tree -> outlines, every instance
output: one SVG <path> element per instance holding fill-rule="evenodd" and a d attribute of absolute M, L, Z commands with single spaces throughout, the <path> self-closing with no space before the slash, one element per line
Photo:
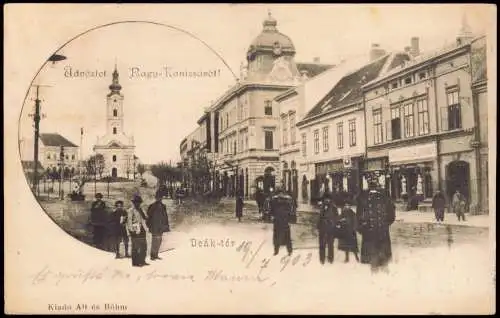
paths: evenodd
<path fill-rule="evenodd" d="M 90 176 L 94 175 L 94 179 L 98 174 L 100 179 L 101 177 L 102 179 L 102 173 L 104 172 L 105 164 L 105 160 L 103 155 L 101 154 L 97 154 L 92 156 L 86 161 L 85 166 L 87 171 L 87 175 Z"/>
<path fill-rule="evenodd" d="M 146 170 L 145 165 L 143 164 L 138 164 L 137 167 L 137 171 L 141 177 L 142 179 L 142 176 Z"/>

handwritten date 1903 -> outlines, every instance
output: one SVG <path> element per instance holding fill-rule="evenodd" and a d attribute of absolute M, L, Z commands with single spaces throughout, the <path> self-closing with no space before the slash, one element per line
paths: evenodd
<path fill-rule="evenodd" d="M 255 250 L 252 249 L 253 242 L 249 241 L 244 241 L 236 247 L 236 251 L 243 254 L 242 258 L 242 262 L 246 263 L 246 268 L 249 268 L 262 248 L 265 243 L 265 240 L 259 244 Z M 280 272 L 284 271 L 288 266 L 291 262 L 291 266 L 301 265 L 301 266 L 305 267 L 311 262 L 312 258 L 312 253 L 308 252 L 303 258 L 301 254 L 283 256 L 280 260 Z M 261 261 L 261 270 L 267 268 L 271 260 L 270 258 L 263 258 Z"/>

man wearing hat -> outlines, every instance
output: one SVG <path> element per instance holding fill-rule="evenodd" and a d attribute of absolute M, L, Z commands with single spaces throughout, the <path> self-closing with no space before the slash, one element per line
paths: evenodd
<path fill-rule="evenodd" d="M 291 197 L 283 192 L 282 187 L 276 187 L 276 194 L 271 198 L 270 205 L 270 213 L 273 218 L 273 233 L 274 255 L 277 255 L 281 246 L 286 246 L 289 255 L 291 255 L 293 250 L 292 246 L 290 224 L 290 218 L 293 211 L 293 201 Z"/>
<path fill-rule="evenodd" d="M 392 201 L 386 192 L 378 188 L 378 183 L 376 179 L 370 178 L 368 191 L 361 195 L 358 201 L 357 213 L 359 226 L 358 230 L 362 236 L 361 253 L 361 263 L 371 264 L 373 270 L 386 266 L 392 258 L 392 254 L 390 234 L 389 230 L 390 226 L 395 220 L 395 207 Z"/>
<path fill-rule="evenodd" d="M 337 226 L 339 217 L 338 210 L 332 199 L 332 195 L 329 191 L 324 194 L 321 204 L 320 217 L 317 226 L 318 230 L 319 246 L 319 255 L 321 264 L 325 264 L 325 256 L 327 256 L 329 263 L 333 263 L 334 259 L 334 240 L 337 234 L 336 226 Z M 327 255 L 325 255 L 325 248 L 327 251 Z"/>
<path fill-rule="evenodd" d="M 139 195 L 135 195 L 132 200 L 133 206 L 128 210 L 127 223 L 127 227 L 129 231 L 131 239 L 132 246 L 131 250 L 132 264 L 134 266 L 143 266 L 148 265 L 145 260 L 146 259 L 147 249 L 146 232 L 147 228 L 146 217 L 141 207 L 142 199 Z"/>
<path fill-rule="evenodd" d="M 170 231 L 169 226 L 168 213 L 167 215 L 166 205 L 162 201 L 163 196 L 163 192 L 159 190 L 155 195 L 155 202 L 151 204 L 148 208 L 147 213 L 147 223 L 150 231 L 152 235 L 152 239 L 150 257 L 151 260 L 160 260 L 159 254 L 159 250 L 162 242 L 163 233 Z"/>
<path fill-rule="evenodd" d="M 128 241 L 129 240 L 126 226 L 127 222 L 127 212 L 123 209 L 124 202 L 120 200 L 115 202 L 115 210 L 112 214 L 111 219 L 111 227 L 113 232 L 113 236 L 115 240 L 114 242 L 116 253 L 116 258 L 120 258 L 119 248 L 122 240 L 124 244 L 125 253 L 125 257 L 129 257 L 128 246 L 129 246 Z"/>
<path fill-rule="evenodd" d="M 105 202 L 102 200 L 103 196 L 100 192 L 95 195 L 96 201 L 92 202 L 91 208 L 90 219 L 90 223 L 93 229 L 93 242 L 94 246 L 100 249 L 104 249 L 104 241 L 106 234 L 107 215 L 106 206 Z"/>

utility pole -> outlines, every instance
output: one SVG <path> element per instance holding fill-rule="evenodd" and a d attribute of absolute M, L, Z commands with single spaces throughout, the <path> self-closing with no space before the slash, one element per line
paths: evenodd
<path fill-rule="evenodd" d="M 33 189 L 36 196 L 38 188 L 38 164 L 39 158 L 38 160 L 39 150 L 39 128 L 41 118 L 40 109 L 41 105 L 41 101 L 39 98 L 39 87 L 44 85 L 36 85 L 35 112 L 33 116 L 34 120 L 34 163 L 33 185 Z"/>
<path fill-rule="evenodd" d="M 61 200 L 65 199 L 64 198 L 64 188 L 63 190 L 64 180 L 64 146 L 60 146 L 60 183 L 59 192 Z"/>

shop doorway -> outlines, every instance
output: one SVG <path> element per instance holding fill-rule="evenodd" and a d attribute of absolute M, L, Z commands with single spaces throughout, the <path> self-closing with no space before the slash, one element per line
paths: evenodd
<path fill-rule="evenodd" d="M 117 168 L 115 167 L 113 168 L 112 169 L 112 174 L 111 174 L 113 178 L 116 178 L 117 176 Z"/>
<path fill-rule="evenodd" d="M 446 166 L 446 172 L 447 196 L 451 199 L 456 190 L 459 190 L 465 197 L 468 202 L 470 201 L 470 191 L 469 187 L 470 181 L 470 166 L 468 162 L 462 161 L 453 161 Z"/>
<path fill-rule="evenodd" d="M 264 172 L 263 185 L 263 189 L 265 193 L 269 193 L 270 189 L 275 189 L 275 180 L 276 178 L 274 174 L 275 173 L 275 169 L 271 167 L 267 167 Z"/>

